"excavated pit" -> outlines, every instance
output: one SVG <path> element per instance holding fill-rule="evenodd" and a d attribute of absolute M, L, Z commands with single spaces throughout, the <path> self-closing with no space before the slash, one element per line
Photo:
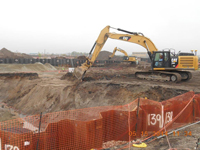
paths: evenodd
<path fill-rule="evenodd" d="M 106 83 L 95 83 L 89 82 L 84 82 L 75 86 L 70 86 L 65 88 L 63 92 L 66 93 L 70 92 L 68 96 L 69 102 L 62 106 L 62 109 L 67 110 L 65 109 L 77 108 L 75 109 L 90 107 L 102 106 L 115 105 L 122 105 L 127 104 L 138 98 L 143 98 L 147 97 L 149 99 L 157 101 L 163 101 L 182 94 L 188 92 L 188 90 L 175 89 L 171 88 L 164 88 L 160 86 L 150 86 L 138 85 L 126 84 Z"/>
<path fill-rule="evenodd" d="M 45 66 L 39 63 L 38 64 L 24 65 L 8 65 L 6 64 L 0 65 L 1 72 L 5 74 L 0 74 L 0 121 L 4 121 L 29 115 L 39 114 L 41 111 L 44 114 L 50 112 L 63 111 L 67 110 L 101 106 L 124 105 L 129 103 L 138 98 L 142 98 L 146 97 L 149 99 L 157 101 L 163 101 L 182 94 L 192 90 L 196 93 L 200 93 L 200 71 L 193 72 L 193 77 L 189 82 L 177 83 L 163 83 L 151 81 L 136 80 L 133 73 L 139 69 L 150 69 L 149 65 L 139 65 L 135 68 L 131 67 L 127 68 L 120 64 L 117 69 L 115 64 L 113 69 L 112 65 L 102 68 L 90 68 L 86 74 L 82 82 L 77 80 L 72 74 L 49 72 L 43 72 L 48 70 L 55 71 L 56 69 L 47 63 Z M 195 143 L 200 130 L 198 124 L 182 131 L 189 131 L 193 132 L 191 137 L 169 135 L 170 141 L 172 147 L 180 147 L 184 148 L 188 147 L 189 143 Z M 166 139 L 157 140 L 152 144 L 148 143 L 148 149 L 168 149 L 168 144 Z M 38 73 L 28 74 L 21 73 L 24 71 L 39 71 Z M 9 72 L 18 72 L 22 72 L 18 74 Z"/>
<path fill-rule="evenodd" d="M 138 98 L 146 98 L 157 101 L 163 101 L 192 90 L 197 93 L 200 92 L 199 83 L 200 79 L 199 74 L 200 72 L 196 72 L 193 79 L 188 82 L 180 83 L 179 84 L 173 83 L 160 82 L 137 80 L 134 76 L 135 68 L 90 68 L 85 75 L 84 79 L 82 81 L 78 80 L 71 74 L 63 72 L 38 72 L 33 79 L 23 76 L 13 77 L 9 76 L 0 78 L 0 115 L 6 117 L 1 117 L 1 121 L 11 119 L 25 115 L 31 115 L 38 114 L 41 112 L 45 113 L 59 111 L 63 111 L 67 110 L 101 106 L 122 105 L 128 104 Z M 6 115 L 2 115 L 5 111 Z"/>
<path fill-rule="evenodd" d="M 38 79 L 30 80 L 26 80 L 12 79 L 0 80 L 5 83 L 0 87 L 0 99 L 4 104 L 5 108 L 10 108 L 14 109 L 17 113 L 25 115 L 31 115 L 35 114 L 59 111 L 101 106 L 120 105 L 128 104 L 137 98 L 146 98 L 151 99 L 157 101 L 161 101 L 166 100 L 181 94 L 188 92 L 188 90 L 185 90 L 173 88 L 165 88 L 161 86 L 153 86 L 137 84 L 125 83 L 118 83 L 106 80 L 94 81 L 74 82 L 67 80 L 49 80 L 41 77 Z"/>
<path fill-rule="evenodd" d="M 164 83 L 149 81 L 136 80 L 134 77 L 134 70 L 121 69 L 116 71 L 111 68 L 110 70 L 104 69 L 91 71 L 87 74 L 82 82 L 77 80 L 72 74 L 67 74 L 63 72 L 59 73 L 54 72 L 38 73 L 39 77 L 32 79 L 22 77 L 14 78 L 0 78 L 0 121 L 4 121 L 29 115 L 39 114 L 41 111 L 44 114 L 50 112 L 64 111 L 74 109 L 103 106 L 122 105 L 128 104 L 138 98 L 146 98 L 156 101 L 163 101 L 182 94 L 192 90 L 196 93 L 200 92 L 199 84 L 200 78 L 200 72 L 196 73 L 191 81 L 177 84 L 173 83 Z M 150 147 L 154 147 L 151 149 L 159 149 L 162 143 L 158 145 L 157 143 L 147 146 Z M 194 135 L 193 129 L 188 129 Z M 193 136 L 191 140 L 194 140 Z"/>

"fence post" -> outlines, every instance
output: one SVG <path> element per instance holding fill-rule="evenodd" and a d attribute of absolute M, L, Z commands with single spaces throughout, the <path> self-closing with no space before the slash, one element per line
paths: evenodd
<path fill-rule="evenodd" d="M 135 131 L 137 134 L 137 126 L 138 120 L 139 110 L 140 98 L 138 98 L 138 102 L 137 111 L 136 118 L 137 118 L 136 122 Z"/>
<path fill-rule="evenodd" d="M 38 137 L 36 150 L 40 150 L 38 149 L 39 143 L 40 133 L 41 123 L 42 117 L 42 113 L 41 111 L 40 117 L 39 126 Z"/>
<path fill-rule="evenodd" d="M 195 122 L 195 101 L 193 97 L 193 122 Z"/>
<path fill-rule="evenodd" d="M 1 139 L 0 137 L 0 150 L 2 150 Z"/>
<path fill-rule="evenodd" d="M 128 128 L 129 132 L 128 130 L 129 135 L 128 133 L 129 137 L 129 142 L 128 140 L 129 146 L 129 150 L 130 150 L 131 141 L 130 130 L 130 104 L 128 104 Z"/>

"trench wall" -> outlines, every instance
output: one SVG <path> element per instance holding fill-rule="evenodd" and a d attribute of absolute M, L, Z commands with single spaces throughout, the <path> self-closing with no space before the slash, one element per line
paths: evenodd
<path fill-rule="evenodd" d="M 0 150 L 24 150 L 41 149 L 39 150 L 64 149 L 68 150 L 75 149 L 88 150 L 90 149 L 107 148 L 125 143 L 138 138 L 142 139 L 165 131 L 165 133 L 190 123 L 200 121 L 200 94 L 195 94 L 191 92 L 186 93 L 162 102 L 158 102 L 147 99 L 139 98 L 126 105 L 118 106 L 106 106 L 64 111 L 44 114 L 40 120 L 40 115 L 29 116 L 13 120 L 6 121 L 0 123 Z"/>

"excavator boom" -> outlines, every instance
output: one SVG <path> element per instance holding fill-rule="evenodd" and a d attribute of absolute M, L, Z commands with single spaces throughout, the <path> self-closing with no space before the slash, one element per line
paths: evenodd
<path fill-rule="evenodd" d="M 128 56 L 128 54 L 126 53 L 127 52 L 119 48 L 115 47 L 113 51 L 112 55 L 109 56 L 109 60 L 110 59 L 115 55 L 116 51 L 118 51 L 122 53 L 126 56 Z"/>

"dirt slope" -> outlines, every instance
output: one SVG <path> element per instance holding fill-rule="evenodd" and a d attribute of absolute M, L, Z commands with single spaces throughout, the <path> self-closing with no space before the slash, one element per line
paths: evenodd
<path fill-rule="evenodd" d="M 112 53 L 107 51 L 101 51 L 96 59 L 97 60 L 109 60 L 109 58 L 110 55 L 112 55 Z M 123 58 L 119 56 L 115 56 L 110 59 L 110 60 L 121 61 L 123 60 Z"/>
<path fill-rule="evenodd" d="M 21 72 L 26 71 L 47 71 L 51 70 L 49 71 L 58 70 L 55 67 L 50 64 L 46 63 L 47 64 L 38 63 L 34 63 L 36 64 L 0 64 L 0 71 L 3 72 L 18 72 L 23 71 Z"/>
<path fill-rule="evenodd" d="M 22 53 L 14 53 L 10 51 L 5 48 L 2 48 L 0 51 L 0 58 L 14 58 L 12 59 L 17 58 L 32 58 L 32 57 L 26 54 Z"/>

